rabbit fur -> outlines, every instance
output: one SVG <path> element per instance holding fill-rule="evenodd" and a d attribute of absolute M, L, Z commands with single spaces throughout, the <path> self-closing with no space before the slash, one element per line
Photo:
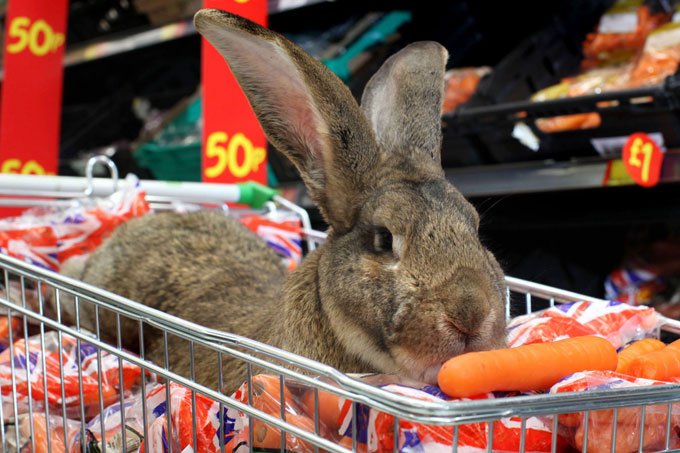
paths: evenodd
<path fill-rule="evenodd" d="M 155 214 L 135 219 L 120 227 L 87 261 L 69 270 L 70 276 L 203 326 L 243 335 L 333 366 L 341 371 L 396 373 L 432 384 L 443 361 L 462 352 L 505 347 L 504 276 L 500 266 L 478 237 L 479 217 L 472 205 L 446 180 L 440 162 L 441 128 L 440 121 L 447 51 L 434 41 L 413 43 L 389 58 L 367 85 L 360 107 L 343 83 L 323 65 L 277 33 L 221 10 L 205 9 L 195 14 L 195 28 L 223 55 L 245 93 L 270 142 L 295 164 L 329 227 L 327 241 L 315 251 L 288 277 L 274 253 L 260 240 L 236 221 L 217 213 Z M 217 354 L 196 350 L 195 378 L 200 382 L 216 387 Z M 189 368 L 188 345 L 169 335 L 170 368 L 188 376 Z M 246 377 L 245 363 L 224 355 L 224 391 L 234 390 Z M 144 356 L 163 366 L 165 356 L 161 335 L 145 332 Z M 138 322 L 122 321 L 123 345 L 136 351 L 139 346 Z M 115 341 L 115 316 L 100 318 L 102 337 Z M 93 326 L 93 312 L 81 313 L 81 326 Z M 64 301 L 65 314 L 74 310 Z"/>

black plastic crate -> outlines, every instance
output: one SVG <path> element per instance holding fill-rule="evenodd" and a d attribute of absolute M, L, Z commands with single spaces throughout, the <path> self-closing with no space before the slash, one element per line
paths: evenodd
<path fill-rule="evenodd" d="M 680 79 L 677 75 L 670 78 L 661 86 L 541 102 L 518 102 L 489 106 L 462 109 L 453 116 L 446 119 L 443 159 L 446 165 L 453 166 L 546 159 L 564 160 L 577 157 L 598 155 L 597 140 L 624 137 L 634 132 L 661 133 L 665 147 L 680 147 Z M 534 123 L 538 119 L 580 113 L 598 113 L 601 118 L 601 125 L 595 128 L 549 133 L 542 132 Z M 534 152 L 511 135 L 516 123 L 524 123 L 539 140 L 540 148 Z M 462 162 L 460 149 L 473 148 L 478 160 L 474 162 Z"/>

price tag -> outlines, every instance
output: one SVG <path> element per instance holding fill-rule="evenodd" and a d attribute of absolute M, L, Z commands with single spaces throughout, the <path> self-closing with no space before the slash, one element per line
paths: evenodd
<path fill-rule="evenodd" d="M 644 187 L 650 187 L 654 186 L 659 182 L 664 154 L 662 150 L 653 139 L 644 133 L 634 133 L 629 137 L 624 146 L 622 159 L 626 169 L 634 181 L 638 184 Z"/>
<path fill-rule="evenodd" d="M 203 117 L 204 121 L 202 164 L 202 180 L 209 182 L 234 183 L 249 181 L 255 181 L 267 184 L 266 161 L 266 138 L 245 95 L 222 57 L 204 38 L 202 48 Z M 267 0 L 204 0 L 204 7 L 209 8 L 217 8 L 237 14 L 265 26 L 267 22 Z"/>
<path fill-rule="evenodd" d="M 58 166 L 61 108 L 63 77 L 63 61 L 68 5 L 68 0 L 10 0 L 7 7 L 6 26 L 4 41 L 4 73 L 0 111 L 0 173 L 37 174 L 55 174 Z"/>

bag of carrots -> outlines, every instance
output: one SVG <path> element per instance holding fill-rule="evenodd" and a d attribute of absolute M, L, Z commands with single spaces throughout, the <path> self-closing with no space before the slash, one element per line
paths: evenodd
<path fill-rule="evenodd" d="M 481 79 L 492 71 L 489 67 L 469 67 L 467 68 L 459 68 L 448 70 L 445 74 L 445 93 L 443 107 L 443 113 L 448 114 L 452 113 L 461 105 L 467 102 L 474 94 Z"/>
<path fill-rule="evenodd" d="M 145 195 L 132 181 L 123 189 L 105 198 L 88 198 L 67 207 L 47 207 L 28 209 L 19 217 L 0 219 L 0 252 L 39 266 L 56 271 L 65 260 L 74 256 L 91 253 L 122 223 L 133 217 L 140 216 L 148 212 L 150 207 L 146 200 Z"/>
<path fill-rule="evenodd" d="M 48 419 L 44 413 L 35 413 L 32 418 L 27 414 L 19 415 L 17 423 L 13 422 L 6 425 L 7 453 L 47 453 L 52 451 L 70 453 L 77 453 L 81 451 L 79 439 L 81 434 L 81 423 L 66 418 L 66 426 L 61 415 L 50 415 Z M 18 434 L 19 446 L 15 445 Z"/>
<path fill-rule="evenodd" d="M 585 57 L 581 67 L 590 68 L 618 62 L 634 57 L 641 48 L 650 32 L 670 20 L 670 15 L 665 13 L 652 13 L 649 8 L 640 0 L 618 0 L 601 18 L 596 31 L 588 35 L 583 45 L 583 52 Z"/>
<path fill-rule="evenodd" d="M 638 378 L 611 371 L 587 371 L 574 374 L 553 386 L 550 391 L 551 394 L 567 392 L 581 392 L 597 390 L 631 388 L 667 384 L 660 381 Z M 638 451 L 640 439 L 640 427 L 642 419 L 642 407 L 625 407 L 618 410 L 616 428 L 615 451 L 627 452 Z M 588 432 L 587 446 L 589 452 L 610 452 L 614 430 L 614 410 L 610 409 L 589 412 L 587 428 Z M 665 449 L 666 427 L 668 408 L 667 404 L 645 406 L 643 451 L 657 451 Z M 585 413 L 561 414 L 559 420 L 562 433 L 569 434 L 570 444 L 581 450 L 585 442 Z M 680 437 L 677 429 L 680 425 L 680 406 L 674 403 L 671 414 L 670 448 L 680 447 Z"/>
<path fill-rule="evenodd" d="M 81 389 L 86 418 L 99 412 L 100 392 L 98 382 L 98 372 L 102 372 L 101 398 L 106 406 L 117 400 L 121 385 L 119 375 L 119 359 L 106 352 L 101 352 L 101 363 L 98 363 L 97 349 L 89 343 L 81 342 L 79 349 L 75 338 L 68 335 L 62 335 L 60 344 L 57 332 L 49 332 L 44 335 L 45 345 L 44 355 L 41 346 L 40 336 L 29 337 L 27 347 L 23 338 L 14 342 L 13 346 L 0 353 L 0 385 L 2 398 L 3 414 L 7 417 L 14 413 L 14 396 L 17 402 L 17 412 L 21 414 L 28 411 L 28 399 L 31 398 L 34 410 L 41 410 L 46 399 L 50 409 L 61 412 L 62 402 L 66 408 L 68 417 L 80 418 Z M 128 395 L 140 381 L 141 373 L 140 368 L 123 361 L 123 392 Z M 80 378 L 78 368 L 78 354 L 80 358 L 82 381 Z M 45 395 L 44 376 L 46 377 L 47 392 Z M 62 375 L 63 377 L 63 394 L 66 400 L 62 400 Z M 14 372 L 14 379 L 12 379 L 12 367 Z"/>
<path fill-rule="evenodd" d="M 655 30 L 648 36 L 642 53 L 631 73 L 629 84 L 630 87 L 637 87 L 661 84 L 665 78 L 672 75 L 677 71 L 680 60 L 680 21 L 670 23 L 662 26 Z"/>
<path fill-rule="evenodd" d="M 658 336 L 658 317 L 654 309 L 646 306 L 632 306 L 615 301 L 600 303 L 580 301 L 556 306 L 545 310 L 514 318 L 508 325 L 508 344 L 512 347 L 528 344 L 554 341 L 558 339 L 568 338 L 585 335 L 599 335 L 609 340 L 615 348 L 619 348 L 633 340 L 647 337 Z"/>
<path fill-rule="evenodd" d="M 358 403 L 355 413 L 357 417 L 357 435 L 359 451 L 373 452 L 412 451 L 450 451 L 453 447 L 453 430 L 451 426 L 434 426 L 400 420 L 395 449 L 394 416 Z M 393 376 L 378 376 L 370 378 L 373 383 L 378 382 L 382 379 L 390 384 L 380 386 L 385 390 L 398 394 L 425 401 L 463 401 L 509 397 L 519 394 L 499 393 L 487 393 L 470 398 L 452 399 L 433 386 L 408 382 L 408 385 L 398 383 Z M 553 451 L 551 424 L 536 417 L 530 417 L 526 422 L 525 452 L 563 452 L 567 446 L 567 441 L 561 435 L 557 435 L 557 444 Z M 493 451 L 520 451 L 521 420 L 515 416 L 493 422 Z M 488 451 L 489 422 L 459 425 L 457 447 L 459 451 Z M 353 427 L 354 420 L 351 401 L 341 400 L 341 408 L 342 422 L 339 431 L 345 436 L 340 444 L 351 448 Z"/>

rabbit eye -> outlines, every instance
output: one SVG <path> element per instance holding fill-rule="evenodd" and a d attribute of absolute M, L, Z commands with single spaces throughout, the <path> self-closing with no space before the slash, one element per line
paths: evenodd
<path fill-rule="evenodd" d="M 393 241 L 393 237 L 391 233 L 387 228 L 383 227 L 377 227 L 374 232 L 373 245 L 375 251 L 380 253 L 384 252 L 388 252 L 392 253 Z"/>

